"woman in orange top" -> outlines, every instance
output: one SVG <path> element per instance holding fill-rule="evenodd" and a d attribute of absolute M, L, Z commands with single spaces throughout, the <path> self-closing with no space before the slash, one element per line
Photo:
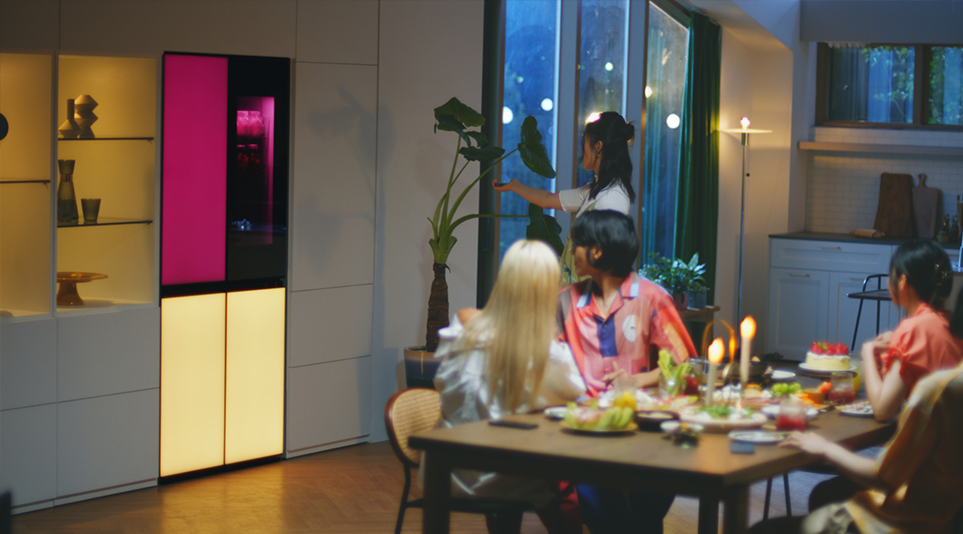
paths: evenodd
<path fill-rule="evenodd" d="M 884 333 L 862 346 L 863 372 L 867 396 L 874 411 L 875 418 L 880 421 L 890 420 L 899 413 L 901 405 L 909 396 L 920 379 L 936 370 L 954 367 L 963 360 L 963 308 L 958 301 L 952 317 L 943 305 L 950 294 L 953 275 L 947 254 L 934 240 L 921 240 L 909 241 L 898 248 L 891 260 L 888 284 L 893 303 L 906 309 L 906 317 L 893 332 Z"/>

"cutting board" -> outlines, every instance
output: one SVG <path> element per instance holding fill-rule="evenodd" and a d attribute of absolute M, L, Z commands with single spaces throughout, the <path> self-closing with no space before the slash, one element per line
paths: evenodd
<path fill-rule="evenodd" d="M 912 196 L 913 180 L 911 175 L 883 173 L 881 177 L 879 199 L 874 228 L 882 232 L 888 237 L 914 237 L 914 221 Z"/>
<path fill-rule="evenodd" d="M 919 174 L 919 182 L 917 186 L 913 188 L 912 194 L 917 233 L 918 237 L 923 238 L 931 238 L 935 237 L 937 228 L 937 208 L 939 204 L 939 197 L 940 193 L 939 189 L 935 188 L 926 187 L 925 183 L 927 176 L 924 174 Z"/>

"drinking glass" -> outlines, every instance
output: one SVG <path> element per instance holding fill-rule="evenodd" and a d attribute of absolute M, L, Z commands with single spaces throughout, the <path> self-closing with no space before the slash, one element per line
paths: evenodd
<path fill-rule="evenodd" d="M 797 430 L 804 432 L 807 426 L 806 407 L 801 400 L 791 395 L 784 397 L 780 402 L 776 425 L 778 430 L 789 431 Z"/>
<path fill-rule="evenodd" d="M 831 387 L 827 395 L 827 399 L 831 402 L 835 402 L 841 404 L 850 404 L 855 402 L 855 392 L 852 372 L 834 372 L 831 376 Z"/>

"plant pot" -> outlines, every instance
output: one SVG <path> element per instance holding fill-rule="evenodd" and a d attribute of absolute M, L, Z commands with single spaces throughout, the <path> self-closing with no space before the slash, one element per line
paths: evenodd
<path fill-rule="evenodd" d="M 687 293 L 672 293 L 672 299 L 674 304 L 677 310 L 682 311 L 686 310 L 688 307 L 688 303 L 689 301 Z"/>
<path fill-rule="evenodd" d="M 689 307 L 696 309 L 701 309 L 705 307 L 707 299 L 707 294 L 703 292 L 704 293 L 694 293 L 689 295 Z"/>
<path fill-rule="evenodd" d="M 410 347 L 404 349 L 405 361 L 406 383 L 407 387 L 422 387 L 434 389 L 433 379 L 442 360 L 434 359 L 434 352 L 427 352 L 424 347 Z"/>

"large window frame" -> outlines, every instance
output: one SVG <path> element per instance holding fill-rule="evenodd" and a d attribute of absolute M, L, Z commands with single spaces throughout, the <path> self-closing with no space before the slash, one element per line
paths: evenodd
<path fill-rule="evenodd" d="M 914 48 L 914 68 L 912 122 L 879 122 L 836 120 L 829 119 L 831 73 L 830 68 L 830 60 L 831 48 L 830 43 L 817 43 L 816 104 L 815 122 L 817 126 L 833 126 L 859 128 L 909 129 L 945 131 L 963 131 L 963 125 L 927 124 L 928 110 L 931 48 L 936 47 L 959 47 L 959 44 L 883 43 L 868 43 L 859 45 L 865 47 L 877 47 L 886 46 Z"/>
<path fill-rule="evenodd" d="M 558 0 L 559 9 L 557 22 L 558 58 L 555 125 L 554 135 L 541 131 L 550 153 L 554 152 L 556 174 L 555 191 L 578 187 L 581 125 L 578 120 L 579 108 L 579 71 L 582 0 Z M 636 127 L 635 141 L 629 146 L 633 167 L 633 186 L 638 196 L 631 214 L 637 225 L 641 225 L 643 204 L 641 197 L 645 178 L 644 153 L 646 142 L 646 96 L 648 22 L 650 5 L 655 4 L 687 27 L 690 10 L 675 0 L 630 0 L 628 4 L 627 22 L 628 41 L 626 53 L 624 109 L 619 111 Z M 485 86 L 483 92 L 483 113 L 487 121 L 485 130 L 489 138 L 502 142 L 503 79 L 505 66 L 505 26 L 506 0 L 485 0 L 486 29 L 485 40 Z M 477 304 L 482 307 L 486 301 L 498 269 L 500 237 L 498 219 L 481 219 L 479 226 L 478 281 Z M 501 198 L 488 183 L 482 183 L 480 194 L 480 209 L 482 213 L 501 213 Z M 567 236 L 574 214 L 567 217 L 555 216 L 562 229 L 562 241 Z M 493 177 L 501 181 L 502 169 L 493 170 Z"/>

